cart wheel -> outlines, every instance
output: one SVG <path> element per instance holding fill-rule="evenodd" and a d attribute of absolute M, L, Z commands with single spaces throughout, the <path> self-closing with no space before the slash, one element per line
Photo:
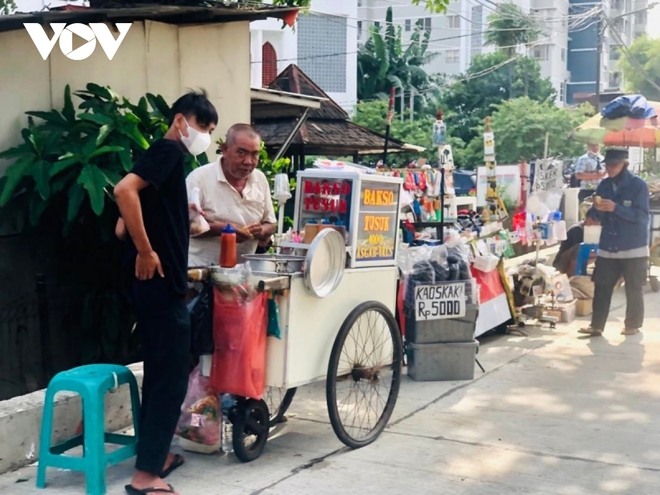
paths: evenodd
<path fill-rule="evenodd" d="M 329 363 L 326 386 L 327 405 L 331 424 L 338 438 L 348 447 L 359 448 L 372 443 L 381 433 L 392 415 L 398 395 L 402 373 L 403 347 L 400 331 L 393 316 L 386 306 L 376 301 L 368 301 L 357 306 L 344 321 L 335 340 Z"/>
<path fill-rule="evenodd" d="M 264 396 L 264 400 L 266 403 L 270 412 L 269 425 L 271 427 L 286 421 L 285 414 L 292 402 L 293 398 L 296 394 L 297 388 L 288 389 L 273 387 L 267 387 Z"/>
<path fill-rule="evenodd" d="M 250 462 L 258 458 L 262 453 L 267 441 L 269 432 L 268 421 L 269 423 L 269 412 L 266 403 L 262 400 L 247 399 L 239 402 L 236 406 L 231 420 L 233 424 L 233 435 L 232 442 L 235 455 L 243 462 Z"/>
<path fill-rule="evenodd" d="M 660 290 L 660 282 L 656 276 L 650 276 L 649 279 L 650 286 L 652 291 L 655 292 L 659 292 Z"/>

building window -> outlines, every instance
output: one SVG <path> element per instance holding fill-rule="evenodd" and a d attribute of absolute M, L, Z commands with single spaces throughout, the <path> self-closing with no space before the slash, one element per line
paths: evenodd
<path fill-rule="evenodd" d="M 376 28 L 380 28 L 380 21 L 376 21 L 375 20 L 374 25 Z"/>
<path fill-rule="evenodd" d="M 363 2 L 362 0 L 358 0 L 358 7 L 362 7 L 363 6 Z"/>
<path fill-rule="evenodd" d="M 621 73 L 619 72 L 614 72 L 610 74 L 609 79 L 609 88 L 607 89 L 619 89 L 621 85 Z"/>
<path fill-rule="evenodd" d="M 635 14 L 635 22 L 638 24 L 645 24 L 647 21 L 647 13 L 648 12 L 644 11 L 643 12 L 639 12 Z"/>
<path fill-rule="evenodd" d="M 298 65 L 308 76 L 326 92 L 345 93 L 347 86 L 347 35 L 348 29 L 347 18 L 311 13 L 298 19 L 297 31 Z"/>
<path fill-rule="evenodd" d="M 271 43 L 267 42 L 262 47 L 262 86 L 267 87 L 277 76 L 277 55 L 275 50 Z"/>
<path fill-rule="evenodd" d="M 611 8 L 615 10 L 621 10 L 623 7 L 623 0 L 612 0 L 611 3 Z"/>
<path fill-rule="evenodd" d="M 424 18 L 424 29 L 428 32 L 430 32 L 432 28 L 432 19 L 431 17 L 428 17 Z"/>
<path fill-rule="evenodd" d="M 360 40 L 362 39 L 362 21 L 357 21 L 357 39 Z"/>
<path fill-rule="evenodd" d="M 457 48 L 453 50 L 447 50 L 446 53 L 446 63 L 458 63 L 460 60 L 460 52 Z"/>
<path fill-rule="evenodd" d="M 540 61 L 545 61 L 549 59 L 550 46 L 546 45 L 538 45 L 532 49 L 532 57 Z"/>
<path fill-rule="evenodd" d="M 617 45 L 611 45 L 610 48 L 609 56 L 610 60 L 615 61 L 620 59 L 621 54 L 619 48 L 621 48 Z"/>
<path fill-rule="evenodd" d="M 561 49 L 561 61 L 565 61 L 566 57 L 566 49 L 562 48 Z"/>
<path fill-rule="evenodd" d="M 460 24 L 461 18 L 457 15 L 450 15 L 446 17 L 447 21 L 447 24 L 448 28 L 460 28 Z"/>
<path fill-rule="evenodd" d="M 471 14 L 471 58 L 481 53 L 483 44 L 483 32 L 482 28 L 483 18 L 483 5 L 472 7 Z"/>
<path fill-rule="evenodd" d="M 561 102 L 565 102 L 566 100 L 566 88 L 567 84 L 566 81 L 562 81 L 560 85 L 559 100 Z"/>
<path fill-rule="evenodd" d="M 412 29 L 412 23 L 411 19 L 405 19 L 405 24 L 404 22 L 406 32 L 410 32 Z"/>

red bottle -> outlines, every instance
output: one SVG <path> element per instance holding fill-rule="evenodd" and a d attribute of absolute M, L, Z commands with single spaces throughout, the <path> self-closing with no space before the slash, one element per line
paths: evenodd
<path fill-rule="evenodd" d="M 220 241 L 221 245 L 221 249 L 219 263 L 220 266 L 226 268 L 232 268 L 236 266 L 237 262 L 237 248 L 236 233 L 229 223 L 222 231 Z"/>

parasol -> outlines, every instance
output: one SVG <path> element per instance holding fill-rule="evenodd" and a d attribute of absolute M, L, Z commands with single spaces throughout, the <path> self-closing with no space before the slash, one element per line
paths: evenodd
<path fill-rule="evenodd" d="M 576 140 L 587 143 L 596 143 L 611 146 L 653 148 L 660 147 L 660 129 L 657 115 L 660 111 L 660 102 L 648 101 L 639 95 L 621 96 L 614 100 L 601 112 L 590 118 L 575 129 L 572 135 Z M 610 116 L 616 118 L 609 118 L 605 116 Z"/>

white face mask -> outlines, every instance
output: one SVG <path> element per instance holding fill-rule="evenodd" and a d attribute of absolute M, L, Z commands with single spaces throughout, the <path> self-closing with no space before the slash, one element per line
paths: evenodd
<path fill-rule="evenodd" d="M 184 118 L 187 127 L 188 137 L 184 136 L 180 131 L 181 140 L 188 150 L 193 156 L 197 156 L 206 151 L 211 143 L 211 137 L 209 133 L 203 133 L 191 127 Z"/>

